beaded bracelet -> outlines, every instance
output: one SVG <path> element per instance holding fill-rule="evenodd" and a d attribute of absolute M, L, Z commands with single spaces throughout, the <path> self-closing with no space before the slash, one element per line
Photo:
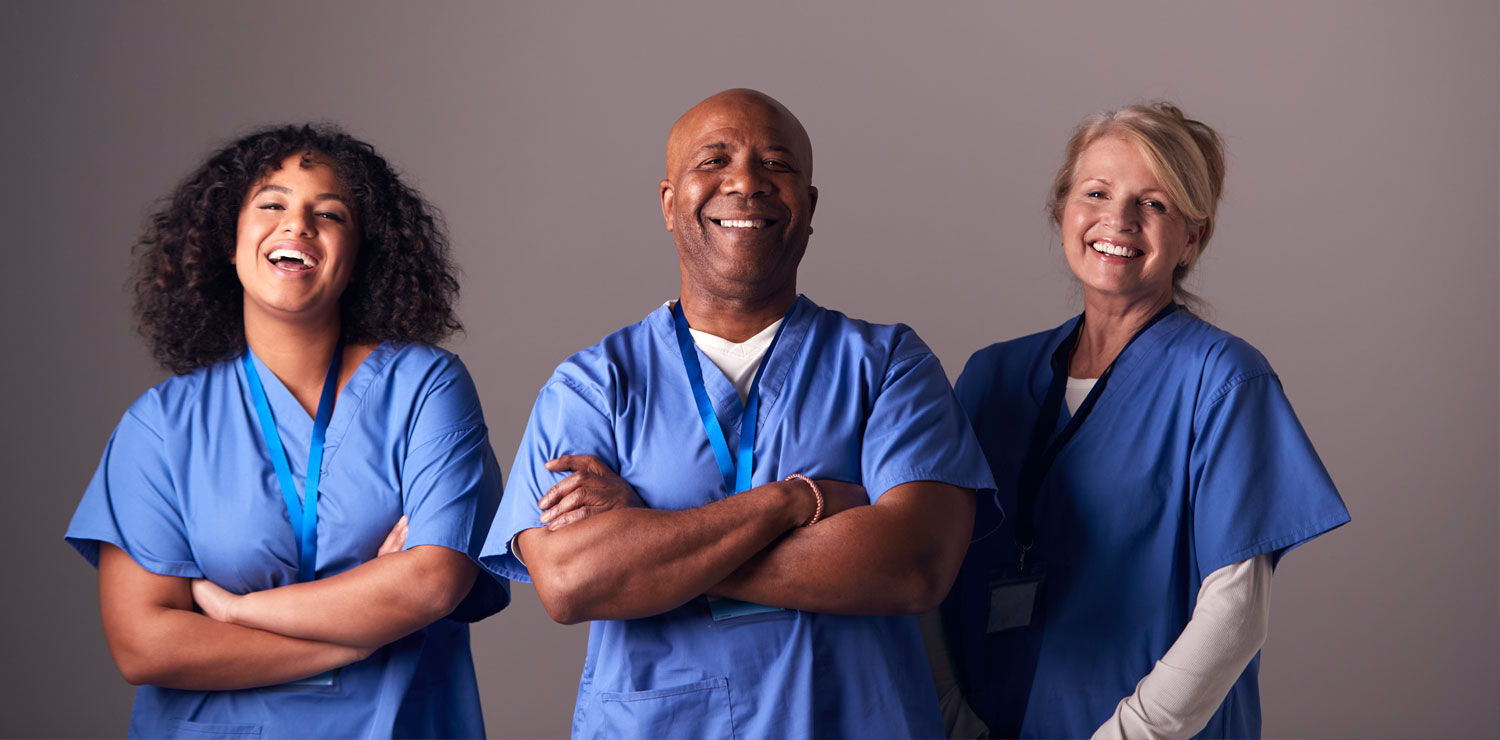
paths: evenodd
<path fill-rule="evenodd" d="M 805 527 L 811 526 L 820 520 L 824 511 L 825 501 L 823 494 L 815 482 L 807 476 L 800 473 L 795 473 L 788 476 L 785 480 L 790 481 L 794 479 L 800 480 L 806 482 L 811 488 L 815 496 L 816 502 L 815 512 L 811 518 L 801 526 Z"/>

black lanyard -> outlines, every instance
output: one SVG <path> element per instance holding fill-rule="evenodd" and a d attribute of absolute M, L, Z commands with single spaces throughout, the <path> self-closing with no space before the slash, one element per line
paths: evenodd
<path fill-rule="evenodd" d="M 1035 507 L 1041 485 L 1057 456 L 1074 435 L 1092 410 L 1119 360 L 1128 350 L 1131 344 L 1155 324 L 1178 309 L 1176 303 L 1168 303 L 1136 332 L 1100 376 L 1085 399 L 1060 433 L 1053 437 L 1065 394 L 1070 358 L 1077 345 L 1086 316 L 1081 317 L 1071 332 L 1056 349 L 1051 358 L 1052 379 L 1031 437 L 1027 455 L 1021 469 L 1018 488 L 1018 505 L 1015 542 L 1020 552 L 1020 564 L 1024 568 L 1025 554 L 1035 543 Z"/>

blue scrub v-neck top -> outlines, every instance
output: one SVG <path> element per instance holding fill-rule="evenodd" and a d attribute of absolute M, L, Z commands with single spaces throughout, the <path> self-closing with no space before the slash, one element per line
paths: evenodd
<path fill-rule="evenodd" d="M 1096 404 L 1048 471 L 1037 498 L 1035 547 L 1026 557 L 1046 569 L 1032 626 L 986 633 L 992 584 L 1017 562 L 1014 516 L 1006 519 L 991 536 L 974 541 L 943 610 L 959 678 L 973 709 L 999 737 L 1089 737 L 1172 645 L 1190 619 L 1203 578 L 1221 567 L 1269 553 L 1275 563 L 1290 549 L 1350 520 L 1347 510 L 1265 358 L 1246 342 L 1179 308 L 1146 330 L 1122 353 Z M 973 355 L 955 387 L 1000 486 L 997 502 L 1008 512 L 1016 512 L 1017 486 L 1031 437 L 1053 376 L 1051 357 L 1080 319 L 1076 317 L 1053 330 L 986 347 Z M 1241 675 L 1199 737 L 1260 737 L 1258 655 Z M 982 506 L 976 527 L 993 526 Z M 1062 430 L 1069 416 L 1064 406 L 1055 429 Z"/>
<path fill-rule="evenodd" d="M 715 622 L 703 596 L 653 618 L 592 622 L 572 726 L 574 738 L 661 738 L 938 737 L 943 729 L 928 664 L 914 616 L 857 617 L 784 610 Z M 991 494 L 993 484 L 972 432 L 937 359 L 910 328 L 860 322 L 798 297 L 761 377 L 752 487 L 779 480 L 792 473 L 862 483 L 873 503 L 894 486 L 913 481 L 938 481 Z M 506 495 L 483 552 L 482 563 L 505 577 L 529 582 L 529 574 L 508 548 L 515 533 L 541 526 L 537 500 L 566 474 L 547 472 L 543 462 L 564 454 L 593 454 L 622 476 L 651 508 L 677 510 L 698 507 L 729 496 L 697 410 L 669 308 L 664 307 L 563 362 L 540 391 L 516 458 Z M 743 409 L 737 390 L 700 350 L 696 350 L 709 397 L 734 450 Z"/>
<path fill-rule="evenodd" d="M 298 580 L 297 544 L 241 364 L 236 358 L 168 379 L 142 395 L 123 416 L 69 526 L 66 540 L 97 567 L 99 543 L 116 545 L 147 571 L 166 576 L 205 578 L 236 594 L 288 585 Z M 317 512 L 317 578 L 332 576 L 371 559 L 400 516 L 410 517 L 406 548 L 434 544 L 477 557 L 500 497 L 502 482 L 473 382 L 458 357 L 430 345 L 383 343 L 364 360 L 339 394 L 328 426 Z M 463 604 L 451 615 L 376 651 L 369 658 L 341 669 L 333 686 L 284 685 L 233 691 L 192 691 L 139 686 L 129 726 L 130 737 L 481 737 L 484 731 L 466 624 L 499 611 L 509 602 L 508 583 L 482 574 Z M 299 494 L 304 490 L 312 419 L 288 389 L 255 357 Z"/>

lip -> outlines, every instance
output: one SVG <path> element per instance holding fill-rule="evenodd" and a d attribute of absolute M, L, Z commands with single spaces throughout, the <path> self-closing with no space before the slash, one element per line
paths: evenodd
<path fill-rule="evenodd" d="M 298 279 L 307 277 L 316 272 L 322 265 L 324 261 L 324 256 L 321 250 L 314 246 L 299 241 L 282 239 L 272 243 L 263 251 L 262 258 L 265 262 L 277 275 L 291 279 Z M 291 250 L 304 253 L 310 256 L 313 262 L 312 266 L 301 269 L 292 269 L 270 261 L 270 255 L 281 249 Z"/>
<path fill-rule="evenodd" d="M 1121 264 L 1132 262 L 1145 256 L 1145 251 L 1134 243 L 1105 238 L 1085 239 L 1084 244 L 1085 248 L 1091 255 L 1108 263 Z M 1127 257 L 1103 253 L 1094 248 L 1093 244 L 1103 244 L 1132 250 L 1139 253 L 1133 256 Z"/>

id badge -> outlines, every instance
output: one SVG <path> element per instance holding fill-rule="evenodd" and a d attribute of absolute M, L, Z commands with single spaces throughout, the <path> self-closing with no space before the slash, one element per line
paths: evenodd
<path fill-rule="evenodd" d="M 341 669 L 335 669 L 313 676 L 289 682 L 284 685 L 291 686 L 322 687 L 333 687 L 337 685 L 338 677 Z"/>
<path fill-rule="evenodd" d="M 719 622 L 756 614 L 784 611 L 783 608 L 747 602 L 721 597 L 709 596 L 707 599 L 713 621 Z"/>
<path fill-rule="evenodd" d="M 989 609 L 986 628 L 987 634 L 1020 627 L 1030 626 L 1033 622 L 1039 590 L 1046 576 L 1040 566 L 1032 566 L 1022 570 L 1010 567 L 990 580 Z"/>

